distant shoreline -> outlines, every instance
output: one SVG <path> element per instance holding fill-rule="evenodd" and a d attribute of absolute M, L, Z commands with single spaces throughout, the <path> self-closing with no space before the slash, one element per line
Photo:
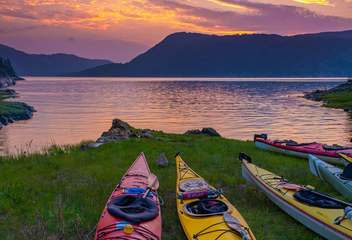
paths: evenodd
<path fill-rule="evenodd" d="M 319 101 L 323 102 L 323 106 L 325 107 L 336 108 L 342 109 L 347 112 L 352 112 L 352 79 L 349 79 L 348 81 L 341 84 L 331 89 L 325 90 L 316 90 L 312 92 L 307 93 L 303 96 L 307 99 L 315 101 Z"/>
<path fill-rule="evenodd" d="M 170 81 L 217 81 L 215 80 L 224 81 L 228 81 L 259 82 L 257 81 L 264 82 L 343 82 L 349 79 L 346 77 L 168 77 L 170 76 L 163 77 L 157 76 L 159 77 L 112 77 L 96 76 L 98 77 L 90 76 L 25 76 L 25 78 L 29 80 L 33 79 L 38 80 L 44 79 L 43 80 L 60 80 L 74 79 L 78 80 L 87 79 L 127 79 L 132 81 L 134 80 L 138 81 L 143 80 L 152 80 L 159 81 L 161 80 Z"/>

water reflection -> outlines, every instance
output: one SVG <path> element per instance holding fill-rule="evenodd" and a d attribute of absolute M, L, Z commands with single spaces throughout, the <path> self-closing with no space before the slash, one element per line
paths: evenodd
<path fill-rule="evenodd" d="M 15 152 L 22 148 L 30 148 L 36 150 L 53 143 L 62 144 L 77 143 L 85 139 L 95 139 L 105 130 L 109 128 L 113 118 L 120 118 L 127 121 L 137 127 L 159 129 L 169 132 L 181 133 L 189 129 L 208 126 L 217 129 L 223 136 L 242 139 L 251 139 L 254 133 L 265 132 L 277 137 L 294 138 L 300 141 L 319 141 L 344 144 L 348 143 L 352 132 L 351 116 L 341 110 L 321 108 L 319 103 L 306 100 L 301 98 L 302 92 L 320 88 L 328 88 L 337 84 L 332 82 L 298 82 L 214 81 L 160 81 L 160 79 L 142 79 L 137 80 L 106 78 L 96 79 L 92 78 L 84 79 L 58 78 L 54 79 L 42 78 L 28 78 L 28 81 L 20 83 L 16 88 L 20 95 L 20 99 L 34 106 L 38 111 L 31 120 L 18 122 L 0 130 L 0 149 L 3 153 L 10 152 Z"/>

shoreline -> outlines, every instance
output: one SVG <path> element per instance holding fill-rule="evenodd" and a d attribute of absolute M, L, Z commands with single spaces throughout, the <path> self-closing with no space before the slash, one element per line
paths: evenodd
<path fill-rule="evenodd" d="M 7 89 L 0 89 L 0 129 L 4 126 L 5 126 L 16 121 L 32 119 L 33 113 L 37 111 L 31 106 L 23 102 L 11 101 L 7 101 L 7 99 L 13 99 L 17 97 L 18 96 L 15 90 L 10 89 L 6 88 Z"/>
<path fill-rule="evenodd" d="M 333 88 L 326 90 L 317 90 L 307 93 L 304 94 L 304 98 L 308 99 L 309 100 L 321 102 L 323 103 L 323 107 L 342 109 L 347 112 L 352 113 L 352 79 L 348 79 L 347 82 L 345 82 Z"/>
<path fill-rule="evenodd" d="M 90 76 L 54 76 L 48 75 L 50 76 L 25 76 L 25 78 L 38 79 L 48 78 L 57 80 L 58 79 L 79 79 L 77 80 L 85 79 L 89 80 L 96 79 L 117 79 L 115 80 L 123 79 L 127 79 L 131 81 L 141 81 L 139 80 L 145 81 L 149 81 L 155 79 L 155 81 L 166 81 L 164 82 L 173 81 L 215 81 L 219 80 L 219 82 L 223 81 L 227 81 L 232 82 L 230 81 L 238 82 L 242 81 L 244 82 L 248 81 L 249 82 L 314 82 L 345 82 L 349 77 L 208 77 L 204 76 L 200 77 L 171 77 L 167 76 L 163 77 L 158 76 L 156 77 L 108 77 L 100 76 L 96 77 Z"/>

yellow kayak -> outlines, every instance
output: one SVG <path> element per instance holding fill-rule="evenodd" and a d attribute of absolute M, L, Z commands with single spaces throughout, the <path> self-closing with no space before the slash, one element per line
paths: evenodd
<path fill-rule="evenodd" d="M 177 210 L 179 218 L 187 239 L 198 240 L 254 240 L 255 238 L 248 225 L 236 208 L 217 190 L 211 186 L 201 177 L 196 173 L 177 155 L 176 157 L 177 179 L 176 185 L 177 201 Z"/>
<path fill-rule="evenodd" d="M 240 159 L 242 162 L 242 174 L 245 179 L 253 184 L 265 194 L 268 198 L 289 215 L 313 231 L 325 238 L 331 240 L 343 240 L 352 239 L 352 204 L 337 199 L 325 194 L 315 191 L 310 187 L 291 183 L 287 180 L 255 165 L 251 163 L 250 157 L 241 152 Z"/>

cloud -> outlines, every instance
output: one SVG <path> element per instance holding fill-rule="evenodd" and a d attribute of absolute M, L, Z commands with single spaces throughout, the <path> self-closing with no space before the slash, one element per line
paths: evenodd
<path fill-rule="evenodd" d="M 295 2 L 307 4 L 311 4 L 326 5 L 333 5 L 329 2 L 331 1 L 325 0 L 294 0 Z"/>
<path fill-rule="evenodd" d="M 240 0 L 121 0 L 73 0 L 69 1 L 57 0 L 0 0 L 0 26 L 2 33 L 9 33 L 14 34 L 17 30 L 19 35 L 26 29 L 36 26 L 36 35 L 42 28 L 42 36 L 50 28 L 61 34 L 67 33 L 66 36 L 79 35 L 83 32 L 102 35 L 106 38 L 114 38 L 118 35 L 127 40 L 133 40 L 150 44 L 154 43 L 166 35 L 175 31 L 187 31 L 220 34 L 228 34 L 254 32 L 289 34 L 339 30 L 352 28 L 352 19 L 348 18 L 352 3 L 347 0 L 283 0 L 284 4 L 277 4 L 278 0 L 258 0 L 254 1 Z M 323 15 L 321 10 L 334 11 L 334 16 Z M 337 12 L 344 13 L 343 16 L 336 16 Z"/>
<path fill-rule="evenodd" d="M 252 10 L 247 12 L 242 13 L 231 11 L 216 11 L 200 7 L 196 7 L 173 1 L 167 0 L 152 0 L 168 9 L 173 9 L 178 12 L 182 19 L 188 19 L 192 24 L 211 29 L 246 30 L 246 31 L 291 34 L 306 32 L 314 32 L 352 28 L 352 19 L 342 17 L 328 16 L 320 15 L 312 11 L 302 7 L 251 2 L 242 0 L 216 0 L 228 4 L 232 4 Z"/>

